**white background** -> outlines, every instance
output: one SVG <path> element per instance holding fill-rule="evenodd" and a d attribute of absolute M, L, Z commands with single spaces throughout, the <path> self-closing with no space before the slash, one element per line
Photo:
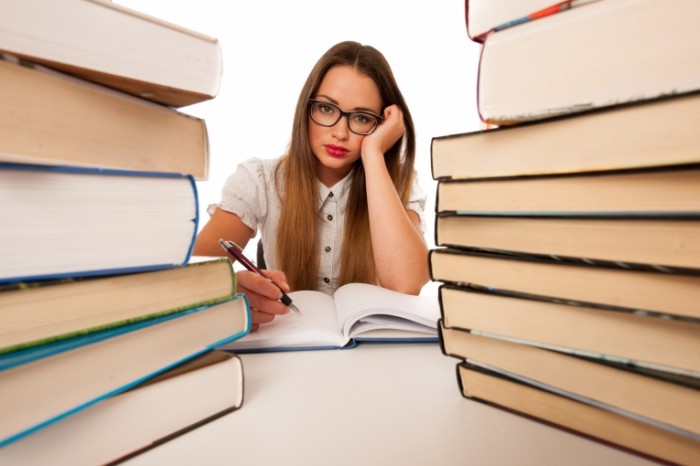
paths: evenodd
<path fill-rule="evenodd" d="M 331 45 L 344 40 L 353 40 L 374 46 L 384 54 L 391 66 L 413 116 L 417 134 L 416 166 L 421 184 L 428 197 L 426 212 L 426 239 L 430 247 L 434 247 L 434 206 L 436 183 L 431 177 L 430 146 L 432 137 L 477 130 L 481 127 L 476 108 L 476 81 L 479 46 L 467 37 L 463 0 L 413 0 L 393 1 L 371 0 L 255 0 L 116 0 L 120 4 L 217 38 L 221 44 L 224 68 L 221 88 L 217 97 L 211 101 L 186 107 L 181 111 L 206 119 L 210 141 L 210 169 L 208 182 L 199 182 L 201 226 L 207 221 L 206 206 L 218 200 L 223 183 L 239 162 L 251 157 L 275 158 L 283 153 L 288 143 L 294 109 L 299 92 L 313 64 Z"/>

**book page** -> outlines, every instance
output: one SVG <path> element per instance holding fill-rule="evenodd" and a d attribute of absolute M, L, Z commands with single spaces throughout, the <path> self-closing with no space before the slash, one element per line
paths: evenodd
<path fill-rule="evenodd" d="M 259 330 L 220 348 L 227 350 L 298 349 L 318 347 L 343 347 L 349 342 L 349 338 L 344 337 L 340 331 L 333 298 L 321 292 L 304 290 L 289 293 L 290 298 L 300 310 L 301 314 L 291 311 L 287 315 L 277 316 L 271 323 L 261 325 Z"/>
<path fill-rule="evenodd" d="M 403 332 L 418 333 L 427 336 L 437 336 L 437 322 L 440 316 L 439 304 L 436 296 L 418 296 L 401 293 L 372 285 L 360 283 L 352 283 L 343 286 L 337 290 L 334 297 L 343 335 L 353 339 L 361 334 L 378 337 L 383 336 L 379 331 L 394 330 L 386 335 L 387 338 L 395 338 Z"/>

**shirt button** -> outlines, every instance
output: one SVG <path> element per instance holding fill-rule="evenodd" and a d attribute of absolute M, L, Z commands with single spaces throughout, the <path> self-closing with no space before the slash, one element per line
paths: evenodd
<path fill-rule="evenodd" d="M 334 195 L 332 191 L 331 191 L 328 196 L 330 197 L 334 197 Z"/>
<path fill-rule="evenodd" d="M 326 284 L 330 283 L 330 279 L 328 277 L 324 277 L 323 280 Z"/>
<path fill-rule="evenodd" d="M 324 248 L 325 252 L 329 252 L 331 251 L 331 247 L 329 246 L 327 246 Z"/>
<path fill-rule="evenodd" d="M 333 216 L 329 214 L 328 216 L 327 214 L 327 219 L 328 221 L 332 221 L 333 220 Z"/>

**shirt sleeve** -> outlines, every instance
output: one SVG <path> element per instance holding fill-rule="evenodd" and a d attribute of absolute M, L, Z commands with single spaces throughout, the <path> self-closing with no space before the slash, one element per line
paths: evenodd
<path fill-rule="evenodd" d="M 211 215 L 218 208 L 235 214 L 250 228 L 257 234 L 258 228 L 267 214 L 267 175 L 264 162 L 260 159 L 254 158 L 239 164 L 235 172 L 228 177 L 222 189 L 221 199 L 219 203 L 208 205 L 207 212 Z"/>
<path fill-rule="evenodd" d="M 425 236 L 426 230 L 426 225 L 424 212 L 426 207 L 427 197 L 425 193 L 422 189 L 418 181 L 418 175 L 415 171 L 408 203 L 406 208 L 412 210 L 418 214 L 420 220 L 420 224 L 422 232 Z"/>

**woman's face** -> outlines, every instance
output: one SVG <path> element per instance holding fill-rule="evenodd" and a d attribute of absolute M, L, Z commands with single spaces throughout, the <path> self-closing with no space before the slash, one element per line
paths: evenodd
<path fill-rule="evenodd" d="M 313 153 L 320 163 L 318 174 L 319 179 L 327 186 L 332 186 L 346 176 L 352 168 L 353 163 L 360 158 L 360 148 L 364 136 L 353 133 L 349 128 L 348 116 L 342 116 L 339 121 L 332 126 L 322 126 L 314 122 L 309 115 L 309 139 Z M 347 112 L 363 111 L 377 115 L 382 115 L 381 100 L 379 89 L 371 78 L 364 74 L 360 73 L 350 66 L 340 65 L 330 69 L 324 77 L 318 90 L 312 98 L 316 100 L 333 104 L 342 111 Z M 330 106 L 323 110 L 331 110 Z"/>

